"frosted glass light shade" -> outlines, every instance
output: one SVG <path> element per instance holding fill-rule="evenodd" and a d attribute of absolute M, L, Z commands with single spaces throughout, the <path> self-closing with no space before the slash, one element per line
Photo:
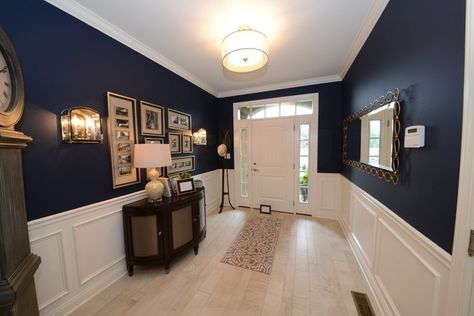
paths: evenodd
<path fill-rule="evenodd" d="M 139 168 L 150 168 L 170 166 L 171 164 L 171 157 L 169 144 L 136 144 L 134 147 L 134 167 Z"/>
<path fill-rule="evenodd" d="M 262 33 L 245 26 L 236 31 L 231 33 L 224 38 L 222 42 L 222 62 L 224 67 L 230 71 L 244 73 L 254 71 L 266 65 L 268 61 L 268 44 L 266 36 Z"/>
<path fill-rule="evenodd" d="M 198 131 L 193 133 L 193 136 L 194 144 L 199 145 L 206 145 L 207 143 L 207 133 L 205 129 L 201 128 Z"/>

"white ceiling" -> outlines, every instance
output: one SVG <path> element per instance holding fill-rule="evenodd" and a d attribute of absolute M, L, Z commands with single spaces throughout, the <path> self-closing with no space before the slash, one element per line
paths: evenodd
<path fill-rule="evenodd" d="M 75 0 L 45 0 L 134 49 L 218 97 L 341 80 L 369 34 L 389 0 L 241 0 L 237 1 L 223 0 Z M 265 33 L 269 41 L 269 62 L 265 68 L 248 74 L 235 74 L 223 69 L 221 63 L 220 44 L 224 36 L 244 25 Z"/>

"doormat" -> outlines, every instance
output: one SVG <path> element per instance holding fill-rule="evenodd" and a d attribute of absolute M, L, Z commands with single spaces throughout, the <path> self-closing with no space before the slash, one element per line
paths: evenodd
<path fill-rule="evenodd" d="M 224 257 L 221 262 L 254 271 L 269 274 L 271 273 L 274 253 L 278 239 L 281 224 L 279 219 L 273 217 L 252 215 L 247 221 L 232 244 L 228 249 Z"/>

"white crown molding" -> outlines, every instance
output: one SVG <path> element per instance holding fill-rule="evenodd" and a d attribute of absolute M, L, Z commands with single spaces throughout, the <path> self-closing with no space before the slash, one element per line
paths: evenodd
<path fill-rule="evenodd" d="M 326 76 L 293 81 L 272 84 L 259 86 L 255 87 L 219 92 L 217 95 L 218 98 L 222 98 L 232 96 L 242 95 L 261 92 L 283 89 L 312 85 L 317 84 L 321 84 L 341 81 L 341 77 L 337 75 L 333 75 L 329 76 Z"/>
<path fill-rule="evenodd" d="M 217 92 L 208 85 L 170 60 L 160 54 L 153 49 L 136 39 L 126 32 L 73 0 L 43 0 L 85 23 L 134 50 L 187 80 L 211 94 L 217 97 Z"/>
<path fill-rule="evenodd" d="M 357 56 L 367 39 L 377 22 L 389 1 L 390 0 L 374 0 L 374 1 L 367 15 L 364 20 L 358 33 L 354 41 L 344 64 L 340 72 L 339 77 L 343 79 L 347 73 L 347 72 Z"/>

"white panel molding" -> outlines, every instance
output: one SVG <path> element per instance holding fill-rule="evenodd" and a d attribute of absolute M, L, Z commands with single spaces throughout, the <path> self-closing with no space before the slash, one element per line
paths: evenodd
<path fill-rule="evenodd" d="M 35 238 L 29 242 L 32 252 L 36 252 L 37 248 L 54 238 L 56 243 L 56 250 L 58 255 L 56 264 L 60 267 L 60 273 L 56 274 L 54 279 L 60 277 L 62 285 L 61 289 L 55 293 L 41 293 L 41 296 L 38 295 L 39 310 L 57 301 L 69 293 L 69 288 L 66 276 L 66 268 L 63 243 L 63 230 L 58 230 Z M 50 280 L 48 275 L 44 273 L 41 264 L 34 276 L 35 277 L 36 289 L 37 287 L 46 283 L 50 284 Z M 45 299 L 42 299 L 43 295 L 47 295 Z M 41 278 L 46 275 L 46 280 Z"/>
<path fill-rule="evenodd" d="M 95 282 L 90 282 L 78 289 L 73 295 L 67 296 L 65 300 L 59 304 L 53 304 L 42 310 L 40 310 L 40 315 L 57 316 L 63 316 L 69 314 L 92 298 L 106 288 L 127 274 L 125 264 L 125 260 L 122 264 L 116 264 L 100 277 L 100 280 L 96 280 Z"/>
<path fill-rule="evenodd" d="M 316 177 L 316 183 L 315 188 L 311 191 L 317 194 L 315 194 L 317 200 L 316 203 L 316 209 L 313 213 L 314 216 L 319 218 L 338 219 L 338 215 L 340 212 L 341 203 L 340 180 L 340 175 L 335 173 L 317 173 L 315 179 Z"/>
<path fill-rule="evenodd" d="M 376 314 L 385 315 L 401 315 L 401 311 L 429 311 L 430 315 L 440 316 L 444 314 L 448 292 L 449 276 L 451 265 L 451 258 L 449 254 L 415 229 L 374 198 L 341 175 L 342 200 L 344 206 L 349 210 L 341 209 L 339 220 L 358 262 L 369 285 L 370 297 L 373 301 Z M 403 274 L 400 279 L 406 278 L 409 282 L 390 282 L 391 275 L 393 260 L 387 260 L 387 256 L 391 256 L 400 263 L 410 264 L 408 267 L 400 267 L 400 271 L 408 273 L 415 270 L 419 273 L 411 278 Z M 364 247 L 368 247 L 358 239 L 356 231 L 360 229 L 369 230 L 369 235 L 376 233 L 374 244 L 368 245 L 374 249 L 374 258 L 372 262 Z M 409 298 L 400 299 L 408 290 L 423 294 L 424 300 L 415 303 Z M 362 221 L 362 226 L 357 228 L 357 221 Z M 424 282 L 415 282 L 417 277 Z M 398 301 L 393 298 L 398 294 Z M 397 307 L 395 302 L 403 305 Z M 364 219 L 365 214 L 371 214 Z M 413 279 L 414 284 L 409 283 Z M 416 304 L 424 304 L 417 307 Z"/>
<path fill-rule="evenodd" d="M 352 235 L 368 265 L 371 269 L 374 267 L 376 243 L 377 227 L 376 223 L 377 221 L 377 215 L 375 211 L 354 194 L 351 194 L 351 206 L 350 210 L 351 218 L 351 222 L 350 226 L 352 233 Z"/>
<path fill-rule="evenodd" d="M 374 0 L 372 5 L 367 15 L 364 20 L 360 29 L 354 41 L 344 64 L 339 74 L 341 80 L 344 78 L 358 54 L 362 48 L 367 39 L 387 5 L 390 0 Z"/>
<path fill-rule="evenodd" d="M 120 241 L 119 243 L 121 250 L 121 255 L 115 258 L 111 257 L 108 263 L 99 267 L 96 271 L 91 271 L 88 275 L 83 275 L 84 270 L 87 270 L 81 264 L 81 259 L 85 257 L 80 252 L 81 248 L 81 242 L 84 242 L 84 237 L 80 234 L 81 228 L 85 230 L 85 227 L 92 225 L 105 220 L 109 217 L 114 216 L 118 216 L 121 221 L 121 214 L 122 210 L 120 209 L 83 221 L 72 226 L 73 230 L 73 241 L 75 253 L 76 265 L 77 277 L 81 286 L 88 282 L 105 271 L 110 268 L 114 265 L 125 259 L 125 257 L 122 243 Z M 121 226 L 120 228 L 119 237 L 118 242 L 123 236 L 123 231 Z M 101 249 L 101 253 L 107 251 L 107 249 Z M 88 246 L 97 247 L 97 244 L 91 245 Z M 96 232 L 99 234 L 102 232 L 100 230 Z M 114 246 L 113 244 L 108 247 Z M 108 221 L 111 222 L 112 220 Z"/>
<path fill-rule="evenodd" d="M 361 250 L 361 249 L 356 240 L 352 237 L 352 233 L 348 225 L 342 216 L 339 220 L 340 224 L 352 250 L 366 280 L 368 284 L 369 289 L 369 293 L 367 293 L 374 309 L 375 315 L 379 315 L 384 316 L 389 315 L 385 311 L 389 310 L 389 306 L 386 303 L 382 290 L 378 284 L 372 269 L 366 260 L 364 260 L 365 257 Z"/>
<path fill-rule="evenodd" d="M 282 89 L 301 87 L 311 85 L 329 83 L 334 82 L 338 82 L 342 80 L 339 75 L 331 75 L 329 76 L 320 77 L 298 80 L 278 83 L 247 88 L 242 89 L 232 90 L 221 92 L 217 94 L 217 98 L 222 98 L 232 96 L 242 95 Z"/>
<path fill-rule="evenodd" d="M 205 193 L 206 197 L 206 210 L 207 214 L 212 212 L 219 207 L 220 203 L 221 181 L 221 169 L 217 169 L 212 171 L 193 176 L 194 180 L 202 180 L 203 184 L 206 189 Z"/>
<path fill-rule="evenodd" d="M 73 0 L 45 0 L 45 1 L 85 23 L 103 33 L 150 59 L 192 83 L 213 95 L 217 97 L 217 92 L 208 85 L 194 75 L 185 70 L 172 61 L 160 54 L 156 51 L 135 38 L 120 28 L 109 22 L 93 12 Z"/>
<path fill-rule="evenodd" d="M 382 219 L 379 219 L 378 239 L 382 240 L 381 235 L 384 231 L 388 233 L 397 241 L 399 246 L 405 249 L 410 255 L 411 259 L 418 262 L 418 267 L 429 274 L 432 279 L 433 284 L 421 284 L 413 281 L 418 277 L 419 276 L 410 271 L 406 271 L 407 274 L 411 273 L 413 274 L 407 278 L 414 282 L 410 284 L 406 283 L 409 287 L 405 288 L 401 287 L 396 289 L 403 292 L 412 291 L 414 295 L 430 294 L 431 301 L 431 305 L 425 307 L 430 309 L 432 313 L 419 312 L 413 315 L 441 315 L 439 307 L 444 298 L 441 297 L 441 279 L 442 277 L 439 271 L 425 259 L 423 255 L 418 252 L 406 241 L 387 222 Z M 384 296 L 387 300 L 394 314 L 399 315 L 407 315 L 409 314 L 400 312 L 396 305 L 393 301 L 389 291 L 385 285 L 380 269 L 384 266 L 380 263 L 382 255 L 382 250 L 386 250 L 388 248 L 386 244 L 381 241 L 377 253 L 377 264 L 375 270 L 375 277 L 378 283 L 385 295 Z M 403 253 L 399 252 L 394 255 L 392 254 L 393 259 L 408 259 L 407 255 L 403 258 Z M 403 281 L 404 274 L 398 277 Z M 389 252 L 395 252 L 394 249 L 388 249 Z M 394 273 L 393 269 L 388 273 Z M 414 268 L 412 267 L 406 270 L 411 270 Z M 403 282 L 398 282 L 399 284 L 403 284 Z M 421 287 L 422 287 L 418 289 L 415 287 Z"/>
<path fill-rule="evenodd" d="M 40 303 L 40 315 L 67 315 L 111 284 L 126 274 L 122 219 L 121 210 L 123 205 L 145 198 L 145 191 L 138 191 L 130 194 L 103 201 L 29 222 L 28 226 L 31 246 L 35 253 L 40 256 L 44 262 L 51 261 L 63 271 L 52 271 L 44 270 L 45 274 L 36 279 L 36 289 L 48 289 L 48 281 L 58 279 L 58 274 L 63 276 L 63 289 L 53 288 L 50 293 L 42 293 L 37 297 L 45 297 Z M 208 213 L 214 211 L 218 206 L 220 195 L 220 169 L 193 176 L 196 179 L 201 179 L 206 189 L 206 204 Z M 103 251 L 104 245 L 99 243 L 90 243 L 89 237 L 91 233 L 109 244 L 110 251 L 104 252 L 100 259 L 90 254 L 94 251 Z M 52 238 L 56 239 L 58 250 L 53 252 L 49 251 Z M 88 248 L 81 250 L 81 243 Z M 100 229 L 104 227 L 113 227 L 113 229 Z M 87 262 L 87 267 L 80 266 Z"/>

